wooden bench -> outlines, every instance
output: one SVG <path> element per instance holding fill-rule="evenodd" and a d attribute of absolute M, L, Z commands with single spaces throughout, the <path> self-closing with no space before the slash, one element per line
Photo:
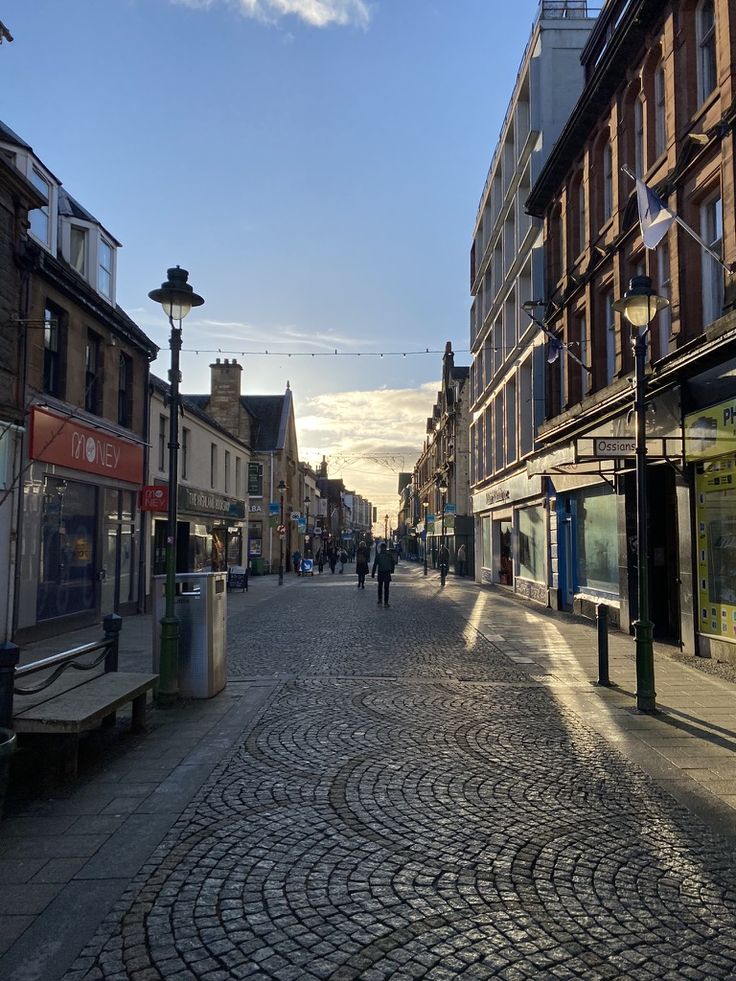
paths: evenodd
<path fill-rule="evenodd" d="M 13 644 L 4 644 L 0 649 L 0 726 L 10 727 L 18 734 L 47 734 L 56 736 L 64 754 L 64 769 L 67 776 L 75 776 L 77 771 L 78 741 L 80 734 L 100 726 L 109 727 L 114 725 L 116 711 L 127 703 L 132 703 L 132 727 L 136 730 L 144 730 L 147 693 L 157 682 L 159 675 L 118 671 L 119 634 L 122 627 L 122 618 L 113 613 L 103 619 L 105 635 L 101 641 L 89 643 L 18 667 L 19 649 Z M 30 684 L 25 680 L 37 674 L 40 680 Z"/>

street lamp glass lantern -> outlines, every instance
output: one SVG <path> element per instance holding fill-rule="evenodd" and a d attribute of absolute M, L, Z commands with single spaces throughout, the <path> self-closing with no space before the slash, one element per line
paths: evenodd
<path fill-rule="evenodd" d="M 623 298 L 614 302 L 614 309 L 621 313 L 630 324 L 637 328 L 643 328 L 648 326 L 655 314 L 669 305 L 668 299 L 655 293 L 652 287 L 651 278 L 647 276 L 636 276 L 631 279 L 629 288 L 625 293 Z"/>
<path fill-rule="evenodd" d="M 278 490 L 283 493 L 286 489 L 286 485 L 283 479 L 281 481 L 280 479 L 278 486 Z"/>
<path fill-rule="evenodd" d="M 168 319 L 175 321 L 181 321 L 190 311 L 194 307 L 204 304 L 204 299 L 193 291 L 192 286 L 187 282 L 188 271 L 177 266 L 167 270 L 168 280 L 159 288 L 148 293 L 149 297 L 156 302 L 160 303 Z"/>
<path fill-rule="evenodd" d="M 447 494 L 448 486 L 447 481 L 445 478 L 441 478 L 438 483 L 438 488 L 441 494 Z"/>

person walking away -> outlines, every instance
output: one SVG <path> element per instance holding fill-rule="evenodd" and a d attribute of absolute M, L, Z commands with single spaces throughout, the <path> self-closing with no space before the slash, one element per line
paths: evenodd
<path fill-rule="evenodd" d="M 441 585 L 444 586 L 449 566 L 449 551 L 446 545 L 442 544 L 438 552 L 438 563 L 441 581 Z"/>
<path fill-rule="evenodd" d="M 466 547 L 464 543 L 459 546 L 456 558 L 458 576 L 462 577 L 464 576 L 466 557 Z"/>
<path fill-rule="evenodd" d="M 389 607 L 389 590 L 391 579 L 391 575 L 394 570 L 394 563 L 393 556 L 387 550 L 386 542 L 381 544 L 380 549 L 374 561 L 372 572 L 373 579 L 378 571 L 378 605 L 384 604 L 386 608 Z"/>
<path fill-rule="evenodd" d="M 320 548 L 317 554 L 318 571 L 320 575 L 322 574 L 324 565 L 324 549 Z"/>
<path fill-rule="evenodd" d="M 294 573 L 298 575 L 300 573 L 301 555 L 300 551 L 296 548 L 292 555 L 292 560 Z"/>
<path fill-rule="evenodd" d="M 347 560 L 347 554 L 344 548 L 341 548 L 338 555 L 339 567 L 339 574 L 343 574 L 345 564 Z"/>
<path fill-rule="evenodd" d="M 369 552 L 368 547 L 364 541 L 361 541 L 356 552 L 356 571 L 358 578 L 358 588 L 365 588 L 365 578 L 369 570 Z"/>
<path fill-rule="evenodd" d="M 337 555 L 335 550 L 331 548 L 329 555 L 329 562 L 331 573 L 334 574 L 337 562 Z"/>

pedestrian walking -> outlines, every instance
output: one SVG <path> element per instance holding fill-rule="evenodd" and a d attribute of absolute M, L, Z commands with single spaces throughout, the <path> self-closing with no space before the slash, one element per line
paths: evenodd
<path fill-rule="evenodd" d="M 337 562 L 337 555 L 335 550 L 331 549 L 329 553 L 329 564 L 332 575 L 335 571 Z"/>
<path fill-rule="evenodd" d="M 365 588 L 365 578 L 369 570 L 369 549 L 365 541 L 361 541 L 356 552 L 356 571 L 358 578 L 358 588 Z"/>
<path fill-rule="evenodd" d="M 344 548 L 340 548 L 338 556 L 339 568 L 339 574 L 343 574 L 345 564 L 347 560 L 347 554 Z"/>
<path fill-rule="evenodd" d="M 299 574 L 301 561 L 302 556 L 299 550 L 296 548 L 292 555 L 293 570 L 295 574 Z"/>
<path fill-rule="evenodd" d="M 456 560 L 457 568 L 457 572 L 460 577 L 464 577 L 466 558 L 466 547 L 464 543 L 460 545 L 460 546 L 457 552 Z"/>
<path fill-rule="evenodd" d="M 322 574 L 324 565 L 324 549 L 320 548 L 317 555 L 318 571 L 320 575 Z"/>
<path fill-rule="evenodd" d="M 449 551 L 446 545 L 443 543 L 439 549 L 437 558 L 441 581 L 441 585 L 445 586 L 445 581 L 449 567 Z"/>
<path fill-rule="evenodd" d="M 372 578 L 375 578 L 378 571 L 378 605 L 382 604 L 389 608 L 389 590 L 391 579 L 391 575 L 395 569 L 393 555 L 388 550 L 385 542 L 380 545 L 380 550 L 376 556 L 372 570 Z"/>

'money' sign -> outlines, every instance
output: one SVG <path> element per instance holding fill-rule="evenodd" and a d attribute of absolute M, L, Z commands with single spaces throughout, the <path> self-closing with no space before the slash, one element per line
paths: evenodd
<path fill-rule="evenodd" d="M 125 440 L 73 418 L 57 415 L 38 406 L 33 406 L 31 414 L 31 430 L 30 453 L 31 458 L 81 471 L 105 476 L 130 483 L 141 484 L 143 479 L 143 446 Z"/>

